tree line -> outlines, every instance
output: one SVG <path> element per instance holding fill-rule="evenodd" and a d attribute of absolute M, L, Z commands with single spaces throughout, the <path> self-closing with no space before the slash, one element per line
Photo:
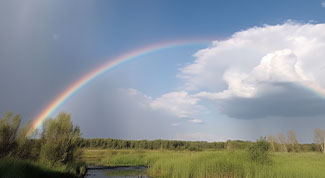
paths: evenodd
<path fill-rule="evenodd" d="M 233 140 L 229 140 L 225 142 L 216 142 L 194 141 L 166 140 L 129 140 L 113 139 L 97 138 L 89 139 L 81 138 L 78 142 L 78 146 L 81 148 L 89 148 L 112 149 L 141 149 L 158 150 L 162 149 L 173 150 L 188 150 L 192 151 L 209 150 L 229 150 L 244 149 L 248 149 L 255 143 L 250 141 Z M 275 152 L 305 152 L 320 151 L 320 145 L 315 143 L 309 144 L 300 144 L 298 143 L 293 146 L 287 142 L 279 142 L 275 139 L 272 140 L 273 137 L 266 137 L 267 142 L 270 144 L 269 150 Z M 285 144 L 287 145 L 281 145 L 281 143 Z M 285 149 L 282 148 L 285 146 Z"/>
<path fill-rule="evenodd" d="M 24 126 L 20 126 L 21 120 L 21 116 L 8 112 L 0 120 L 0 157 L 13 156 L 25 159 L 41 160 L 52 163 L 58 162 L 64 164 L 72 162 L 81 154 L 79 148 L 93 148 L 116 149 L 149 149 L 156 150 L 160 149 L 181 150 L 191 150 L 191 151 L 212 149 L 212 150 L 235 149 L 249 149 L 254 143 L 250 141 L 230 140 L 223 142 L 189 141 L 173 140 L 128 140 L 116 139 L 96 138 L 92 139 L 86 138 L 81 138 L 80 127 L 72 125 L 71 115 L 63 112 L 59 114 L 56 118 L 52 118 L 48 119 L 43 123 L 43 127 L 40 133 L 35 132 L 34 135 L 38 135 L 38 137 L 27 137 L 27 132 L 32 123 L 28 123 Z M 270 151 L 279 152 L 319 151 L 320 152 L 325 152 L 325 130 L 317 128 L 314 132 L 314 143 L 310 144 L 299 144 L 294 131 L 290 130 L 287 135 L 280 133 L 274 136 L 270 135 L 266 137 L 266 141 L 270 144 Z"/>
<path fill-rule="evenodd" d="M 93 148 L 116 149 L 147 149 L 156 150 L 160 149 L 181 150 L 192 150 L 217 149 L 224 149 L 225 147 L 225 143 L 223 142 L 215 142 L 195 141 L 191 141 L 169 140 L 129 140 L 113 139 L 95 138 L 93 139 L 80 139 L 78 143 L 78 146 L 84 148 Z M 239 142 L 243 142 L 244 141 L 237 141 Z"/>
<path fill-rule="evenodd" d="M 117 139 L 95 138 L 90 139 L 84 138 L 80 138 L 78 142 L 78 146 L 82 148 L 91 148 L 114 149 L 144 149 L 157 150 L 161 149 L 176 150 L 188 150 L 192 151 L 207 150 L 215 150 L 248 149 L 253 146 L 254 142 L 249 141 L 233 140 L 229 140 L 225 142 L 217 142 L 195 141 L 168 140 L 129 140 Z M 264 138 L 270 145 L 269 150 L 275 152 L 324 152 L 325 144 L 325 130 L 319 129 L 315 129 L 314 134 L 314 143 L 308 144 L 300 144 L 297 139 L 294 131 L 290 130 L 287 135 L 280 133 L 276 136 L 270 135 Z"/>

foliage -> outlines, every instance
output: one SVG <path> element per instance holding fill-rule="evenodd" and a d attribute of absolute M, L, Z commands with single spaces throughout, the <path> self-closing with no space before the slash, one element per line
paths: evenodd
<path fill-rule="evenodd" d="M 28 138 L 27 133 L 33 123 L 29 122 L 19 130 L 19 133 L 17 139 L 17 148 L 15 151 L 15 156 L 24 159 L 28 159 L 35 160 L 39 159 L 41 144 L 40 140 L 36 139 L 33 139 L 29 136 Z"/>
<path fill-rule="evenodd" d="M 288 133 L 288 151 L 291 152 L 299 152 L 301 150 L 301 146 L 300 146 L 296 137 L 296 135 L 294 131 L 292 130 L 291 129 Z"/>
<path fill-rule="evenodd" d="M 43 125 L 43 130 L 41 136 L 42 143 L 41 154 L 41 160 L 49 162 L 52 164 L 56 163 L 65 164 L 70 163 L 76 159 L 80 153 L 78 151 L 77 142 L 80 137 L 80 130 L 78 126 L 73 126 L 70 115 L 62 112 L 56 118 L 48 119 Z"/>
<path fill-rule="evenodd" d="M 217 142 L 195 141 L 188 141 L 166 140 L 130 140 L 110 139 L 98 138 L 90 139 L 80 138 L 78 141 L 78 147 L 83 148 L 90 148 L 103 149 L 101 148 L 110 149 L 136 149 L 159 150 L 180 150 L 178 151 L 187 150 L 191 151 L 214 150 L 222 150 L 226 149 L 231 150 L 242 150 L 249 149 L 255 142 L 236 140 L 229 140 L 226 142 Z M 305 152 L 315 151 L 319 151 L 320 147 L 315 144 L 300 144 L 296 141 L 281 144 L 277 137 L 271 135 L 267 137 L 267 140 L 270 144 L 270 150 L 274 152 L 284 152 L 291 151 L 296 152 L 300 151 Z M 284 149 L 284 147 L 287 148 L 289 149 Z M 286 137 L 282 134 L 284 138 Z"/>
<path fill-rule="evenodd" d="M 204 151 L 199 152 L 185 151 L 161 150 L 128 150 L 88 149 L 84 149 L 82 159 L 88 164 L 110 166 L 123 166 L 146 165 L 150 167 L 147 171 L 147 175 L 151 177 L 162 178 L 203 178 L 201 177 L 210 178 L 214 177 L 219 178 L 269 178 L 273 177 L 280 178 L 304 178 L 308 177 L 319 178 L 323 178 L 325 170 L 325 155 L 317 153 L 285 153 L 281 152 L 277 153 L 272 153 L 270 159 L 272 160 L 272 164 L 262 164 L 251 161 L 248 152 L 242 150 Z"/>
<path fill-rule="evenodd" d="M 322 153 L 324 153 L 325 151 L 325 130 L 318 128 L 317 127 L 314 131 L 314 143 L 320 146 L 319 147 L 319 148 Z"/>
<path fill-rule="evenodd" d="M 84 163 L 78 162 L 77 157 L 80 153 L 77 149 L 77 141 L 80 136 L 80 130 L 78 127 L 74 127 L 70 119 L 70 115 L 62 113 L 55 119 L 51 119 L 45 123 L 41 139 L 34 139 L 30 136 L 26 135 L 31 126 L 30 122 L 24 126 L 20 126 L 21 120 L 20 115 L 14 115 L 8 111 L 4 117 L 0 119 L 0 177 L 67 177 L 80 176 L 84 175 L 86 171 L 86 167 Z M 39 161 L 40 152 L 42 152 L 42 162 Z"/>
<path fill-rule="evenodd" d="M 287 136 L 281 133 L 280 133 L 276 136 L 270 135 L 266 137 L 268 139 L 266 139 L 270 144 L 270 150 L 274 152 L 291 152 L 310 151 L 314 151 L 313 144 L 299 144 L 294 131 L 292 130 L 290 130 L 287 135 Z"/>
<path fill-rule="evenodd" d="M 39 141 L 26 136 L 27 132 L 31 125 L 31 123 L 29 123 L 22 127 L 20 127 L 21 120 L 21 116 L 19 115 L 13 115 L 13 113 L 9 112 L 7 112 L 4 117 L 0 120 L 0 157 L 11 156 L 12 156 L 24 159 L 31 159 L 35 160 L 38 159 L 39 155 L 40 147 Z"/>
<path fill-rule="evenodd" d="M 257 141 L 253 146 L 249 148 L 249 155 L 251 160 L 258 163 L 265 164 L 270 163 L 270 159 L 269 152 L 270 145 L 266 140 L 265 138 L 262 138 L 258 140 Z"/>
<path fill-rule="evenodd" d="M 7 112 L 4 117 L 0 119 L 0 158 L 9 155 L 13 155 L 15 150 L 17 148 L 18 142 L 17 144 L 18 131 L 21 120 L 21 116 L 19 115 L 12 116 L 14 115 L 10 112 Z"/>
<path fill-rule="evenodd" d="M 239 141 L 239 140 L 223 142 L 217 142 L 195 141 L 190 141 L 168 140 L 128 140 L 110 139 L 96 138 L 94 139 L 80 139 L 78 142 L 79 147 L 84 148 L 97 148 L 120 149 L 140 149 L 159 150 L 163 149 L 174 150 L 184 150 L 197 151 L 211 149 L 215 149 L 219 150 L 228 148 L 235 149 L 247 149 L 251 146 L 252 142 L 246 141 Z"/>

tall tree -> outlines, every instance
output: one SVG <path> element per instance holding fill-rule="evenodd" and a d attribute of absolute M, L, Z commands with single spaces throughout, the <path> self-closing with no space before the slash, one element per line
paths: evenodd
<path fill-rule="evenodd" d="M 43 125 L 43 129 L 41 137 L 43 143 L 41 151 L 41 158 L 48 161 L 52 163 L 59 162 L 65 164 L 74 161 L 78 155 L 77 144 L 80 137 L 80 130 L 78 126 L 73 126 L 70 114 L 65 114 L 67 113 L 61 112 L 56 118 L 48 119 Z"/>
<path fill-rule="evenodd" d="M 287 152 L 288 150 L 287 144 L 287 140 L 284 134 L 280 133 L 279 135 L 278 133 L 278 138 L 280 145 L 281 143 L 282 151 Z"/>
<path fill-rule="evenodd" d="M 295 132 L 292 130 L 291 129 L 288 133 L 288 144 L 290 145 L 290 149 L 295 152 L 298 152 L 299 150 L 299 144 L 297 139 L 296 136 Z"/>
<path fill-rule="evenodd" d="M 325 150 L 325 130 L 318 128 L 317 127 L 314 131 L 314 140 L 315 144 L 318 144 L 320 148 L 321 152 L 323 152 L 324 154 Z"/>
<path fill-rule="evenodd" d="M 275 152 L 276 150 L 277 140 L 273 135 L 269 135 L 268 137 L 267 135 L 267 141 L 270 143 L 272 151 Z"/>
<path fill-rule="evenodd" d="M 0 119 L 0 157 L 2 157 L 8 155 L 13 154 L 17 146 L 17 143 L 18 131 L 21 120 L 21 116 L 19 115 L 17 115 L 13 116 L 13 113 L 9 112 L 7 112 L 4 117 Z"/>

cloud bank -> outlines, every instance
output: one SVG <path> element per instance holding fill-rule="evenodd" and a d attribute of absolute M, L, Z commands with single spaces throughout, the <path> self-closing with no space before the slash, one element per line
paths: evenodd
<path fill-rule="evenodd" d="M 318 96 L 325 95 L 325 80 L 323 76 L 325 75 L 325 24 L 301 24 L 292 22 L 288 22 L 280 25 L 257 27 L 252 28 L 233 34 L 231 38 L 221 41 L 214 41 L 211 47 L 199 51 L 193 56 L 197 57 L 193 63 L 182 68 L 180 76 L 185 80 L 186 90 L 199 91 L 194 96 L 201 99 L 207 99 L 217 101 L 221 112 L 231 117 L 247 119 L 248 118 L 261 118 L 271 116 L 310 116 L 324 114 L 321 108 L 324 108 L 324 100 Z"/>
<path fill-rule="evenodd" d="M 160 97 L 153 100 L 150 105 L 154 109 L 159 109 L 167 111 L 178 117 L 190 117 L 205 110 L 205 106 L 201 104 L 202 101 L 209 100 L 214 101 L 218 108 L 215 108 L 222 114 L 239 119 L 262 118 L 273 116 L 282 117 L 311 116 L 323 115 L 325 88 L 325 43 L 325 24 L 303 24 L 290 21 L 280 25 L 265 25 L 261 27 L 255 27 L 234 33 L 229 39 L 218 41 L 214 41 L 210 47 L 201 50 L 194 54 L 195 59 L 194 62 L 180 69 L 179 77 L 184 81 L 183 91 L 171 92 L 165 94 Z M 199 119 L 193 119 L 189 122 L 200 123 Z"/>

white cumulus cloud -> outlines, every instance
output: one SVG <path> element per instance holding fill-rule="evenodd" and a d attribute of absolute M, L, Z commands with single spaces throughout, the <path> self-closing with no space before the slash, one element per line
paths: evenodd
<path fill-rule="evenodd" d="M 173 92 L 167 93 L 158 98 L 154 99 L 151 103 L 150 105 L 153 109 L 158 110 L 163 110 L 169 112 L 169 113 L 181 118 L 189 118 L 193 117 L 193 115 L 200 112 L 204 110 L 203 106 L 199 105 L 198 103 L 199 99 L 195 97 L 190 95 L 185 91 L 180 91 L 178 92 Z"/>
<path fill-rule="evenodd" d="M 240 97 L 253 97 L 259 92 L 261 84 L 272 82 L 288 82 L 300 84 L 311 88 L 319 93 L 325 94 L 325 80 L 323 77 L 325 74 L 325 24 L 302 24 L 290 22 L 280 25 L 257 27 L 235 33 L 231 38 L 221 41 L 215 41 L 211 47 L 198 51 L 195 55 L 196 59 L 193 63 L 183 68 L 180 75 L 186 82 L 186 86 L 188 90 L 196 90 L 199 92 L 195 96 L 200 98 L 221 99 L 228 98 L 233 96 Z"/>
<path fill-rule="evenodd" d="M 266 25 L 259 27 L 254 27 L 234 33 L 231 37 L 225 40 L 215 41 L 208 48 L 200 50 L 194 54 L 195 60 L 181 69 L 178 75 L 185 82 L 184 91 L 172 91 L 154 99 L 150 98 L 148 106 L 154 110 L 164 111 L 181 118 L 188 118 L 190 123 L 204 123 L 199 119 L 194 119 L 204 112 L 206 112 L 206 106 L 202 104 L 206 98 L 217 102 L 218 111 L 231 117 L 240 118 L 259 118 L 271 116 L 284 116 L 282 117 L 320 115 L 325 114 L 323 110 L 324 106 L 323 102 L 312 93 L 307 88 L 311 89 L 321 95 L 325 96 L 325 24 L 313 24 L 309 23 L 305 24 L 290 21 L 279 25 Z"/>
<path fill-rule="evenodd" d="M 203 124 L 203 121 L 199 119 L 193 119 L 194 115 L 204 111 L 205 109 L 204 107 L 198 104 L 199 98 L 188 94 L 186 91 L 182 91 L 174 92 L 167 93 L 157 98 L 153 98 L 144 94 L 136 89 L 131 88 L 129 89 L 119 89 L 123 92 L 127 94 L 131 97 L 136 101 L 138 105 L 143 107 L 148 108 L 154 111 L 161 111 L 175 117 L 188 119 L 189 123 L 199 124 Z M 179 126 L 179 123 L 172 123 L 171 126 Z"/>

